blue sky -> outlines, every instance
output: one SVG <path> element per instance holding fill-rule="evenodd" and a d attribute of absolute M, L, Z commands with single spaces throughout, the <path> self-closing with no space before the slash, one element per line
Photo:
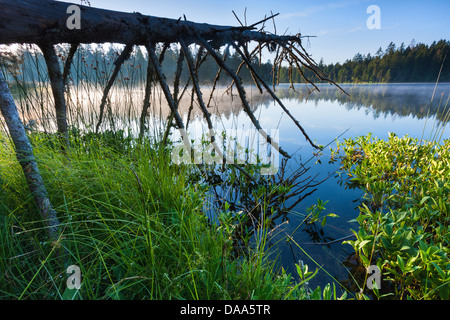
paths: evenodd
<path fill-rule="evenodd" d="M 188 20 L 214 24 L 239 25 L 232 13 L 233 9 L 243 22 L 246 8 L 247 23 L 251 24 L 262 19 L 271 12 L 280 14 L 276 19 L 277 32 L 293 34 L 299 33 L 316 37 L 304 42 L 305 47 L 317 62 L 323 57 L 325 63 L 343 62 L 347 59 L 351 59 L 357 52 L 374 54 L 379 47 L 386 48 L 391 41 L 399 45 L 403 42 L 408 46 L 413 38 L 417 42 L 429 44 L 440 39 L 450 40 L 450 1 L 446 0 L 413 1 L 395 0 L 337 0 L 333 1 L 275 0 L 228 0 L 224 1 L 184 0 L 90 0 L 91 6 L 108 9 L 129 12 L 137 11 L 143 14 L 173 18 L 178 18 L 185 14 Z M 367 19 L 372 15 L 366 9 L 371 5 L 377 5 L 380 9 L 381 16 L 380 23 L 380 29 L 369 29 L 366 24 Z M 273 31 L 272 23 L 268 23 L 268 31 Z M 80 3 L 80 0 L 73 0 L 65 2 Z"/>

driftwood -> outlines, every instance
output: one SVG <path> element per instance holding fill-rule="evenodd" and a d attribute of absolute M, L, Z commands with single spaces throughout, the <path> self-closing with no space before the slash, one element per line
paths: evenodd
<path fill-rule="evenodd" d="M 251 110 L 239 72 L 244 67 L 248 68 L 259 91 L 266 90 L 294 122 L 309 143 L 317 148 L 297 121 L 258 74 L 252 66 L 252 58 L 265 50 L 276 53 L 274 64 L 274 79 L 276 79 L 276 67 L 286 61 L 290 66 L 310 68 L 321 80 L 326 78 L 302 46 L 302 35 L 278 35 L 266 32 L 261 27 L 260 31 L 256 27 L 277 16 L 272 15 L 249 26 L 242 25 L 238 26 L 223 26 L 191 22 L 181 18 L 177 20 L 143 15 L 139 13 L 126 13 L 49 0 L 0 0 L 0 44 L 24 43 L 37 44 L 43 52 L 48 69 L 55 105 L 58 133 L 67 140 L 68 129 L 64 91 L 70 71 L 72 59 L 79 45 L 85 43 L 119 43 L 127 45 L 115 63 L 115 69 L 104 90 L 96 131 L 100 128 L 109 91 L 123 63 L 127 58 L 135 45 L 144 45 L 148 53 L 148 60 L 146 91 L 140 121 L 141 137 L 145 128 L 145 118 L 150 106 L 151 85 L 156 82 L 160 85 L 171 110 L 168 126 L 170 129 L 173 119 L 177 128 L 184 130 L 189 125 L 184 123 L 178 111 L 179 91 L 179 83 L 175 84 L 173 94 L 161 67 L 164 50 L 158 56 L 156 45 L 163 42 L 165 49 L 172 43 L 181 47 L 176 79 L 179 82 L 182 59 L 186 59 L 192 85 L 192 100 L 195 95 L 210 129 L 212 125 L 208 108 L 211 98 L 205 103 L 197 77 L 197 71 L 206 55 L 211 55 L 219 68 L 214 85 L 223 71 L 231 78 L 238 92 L 243 108 L 257 129 L 262 129 L 257 119 Z M 33 159 L 33 154 L 13 101 L 3 78 L 1 78 L 1 110 L 17 150 L 17 158 L 22 165 L 29 185 L 41 210 L 42 217 L 49 223 L 49 236 L 54 238 L 58 222 L 55 214 L 48 200 L 42 179 Z M 233 48 L 244 58 L 238 70 L 233 70 L 226 64 L 226 58 L 219 55 L 217 50 L 225 46 Z M 70 5 L 76 5 L 80 10 L 80 29 L 67 27 L 67 21 L 71 14 L 66 11 Z M 62 71 L 54 47 L 60 43 L 70 43 L 71 47 Z M 285 157 L 290 157 L 264 131 L 260 130 L 261 134 Z M 196 64 L 189 49 L 192 44 L 198 46 L 205 55 L 198 54 Z M 250 54 L 246 46 L 251 42 L 256 42 L 256 47 Z M 304 81 L 313 84 L 309 78 Z"/>

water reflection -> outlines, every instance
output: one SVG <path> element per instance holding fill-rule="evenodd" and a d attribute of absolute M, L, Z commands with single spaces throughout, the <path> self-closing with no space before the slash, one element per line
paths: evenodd
<path fill-rule="evenodd" d="M 340 281 L 349 280 L 349 270 L 352 263 L 348 258 L 352 253 L 352 248 L 335 241 L 351 234 L 350 229 L 358 226 L 350 221 L 357 216 L 359 201 L 362 195 L 359 189 L 346 188 L 345 184 L 340 184 L 335 173 L 338 169 L 338 163 L 328 163 L 329 151 L 328 147 L 319 155 L 310 146 L 294 124 L 273 101 L 268 94 L 261 94 L 253 87 L 247 87 L 247 93 L 252 109 L 264 129 L 280 129 L 280 145 L 294 157 L 285 164 L 284 173 L 286 177 L 307 170 L 298 176 L 300 182 L 305 178 L 296 191 L 302 191 L 287 198 L 283 208 L 277 208 L 279 215 L 274 217 L 271 242 L 277 245 L 277 253 L 284 268 L 289 272 L 296 274 L 295 264 L 302 260 L 312 268 L 324 268 L 311 282 L 311 286 L 323 285 L 333 280 L 331 276 Z M 306 93 L 310 90 L 302 85 L 295 86 L 295 92 L 286 85 L 277 86 L 276 92 L 286 106 L 305 129 L 312 139 L 316 139 L 319 144 L 334 146 L 334 139 L 338 136 L 341 141 L 345 138 L 372 133 L 379 138 L 386 138 L 389 132 L 396 132 L 398 136 L 408 135 L 419 138 L 424 134 L 426 139 L 434 125 L 443 125 L 442 129 L 448 129 L 447 107 L 450 90 L 450 84 L 413 84 L 412 84 L 388 84 L 384 85 L 341 85 L 349 95 L 344 94 L 337 88 L 330 85 L 318 85 L 320 92 Z M 143 88 L 114 88 L 110 94 L 107 116 L 102 129 L 123 129 L 137 135 L 144 94 Z M 235 92 L 229 92 L 226 87 L 216 90 L 209 99 L 210 91 L 207 86 L 203 88 L 205 100 L 209 101 L 214 126 L 218 129 L 249 129 L 253 126 L 242 108 L 241 103 Z M 88 129 L 95 125 L 101 98 L 101 88 L 84 87 L 71 89 L 68 101 L 70 123 L 82 129 Z M 50 99 L 39 93 L 46 92 L 37 90 L 35 94 L 31 93 L 25 98 L 17 97 L 19 107 L 25 121 L 34 120 L 47 130 L 53 124 L 54 112 Z M 170 111 L 161 92 L 156 87 L 152 94 L 151 111 L 147 118 L 148 135 L 163 130 Z M 187 89 L 181 100 L 179 110 L 185 122 L 190 119 L 189 127 L 200 135 L 207 128 L 199 108 Z M 302 223 L 309 207 L 317 203 L 318 198 L 327 201 L 326 212 L 338 214 L 338 218 L 329 219 L 326 225 Z M 290 236 L 295 242 L 285 242 L 286 235 Z"/>
<path fill-rule="evenodd" d="M 345 105 L 348 110 L 355 109 L 370 108 L 375 119 L 382 115 L 414 116 L 420 119 L 430 116 L 436 116 L 437 119 L 448 122 L 448 119 L 444 119 L 446 113 L 445 107 L 448 103 L 450 92 L 450 83 L 430 84 L 417 83 L 413 84 L 407 84 L 377 84 L 339 85 L 349 94 L 345 94 L 335 86 L 322 84 L 318 85 L 320 92 L 314 90 L 310 95 L 306 94 L 306 90 L 299 90 L 298 94 L 286 87 L 282 87 L 276 92 L 282 97 L 291 100 L 296 100 L 300 103 L 307 101 L 337 102 L 341 105 Z"/>

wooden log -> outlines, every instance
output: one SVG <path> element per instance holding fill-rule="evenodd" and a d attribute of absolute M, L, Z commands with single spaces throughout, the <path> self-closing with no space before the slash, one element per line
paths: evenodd
<path fill-rule="evenodd" d="M 271 34 L 257 31 L 255 26 L 245 27 L 221 26 L 202 23 L 143 15 L 137 12 L 131 13 L 120 12 L 90 7 L 77 4 L 47 0 L 0 0 L 0 44 L 23 43 L 34 43 L 38 40 L 52 44 L 63 43 L 103 43 L 107 42 L 140 45 L 162 42 L 170 43 L 176 42 L 181 36 L 189 46 L 189 39 L 194 39 L 199 36 L 208 41 L 213 40 L 212 46 L 218 48 L 230 39 L 240 42 L 256 41 L 263 42 L 269 42 L 275 38 L 280 38 L 286 41 L 298 39 L 298 36 L 278 36 Z M 80 29 L 69 29 L 66 22 L 71 16 L 71 11 L 67 12 L 69 5 L 77 5 L 80 9 Z"/>

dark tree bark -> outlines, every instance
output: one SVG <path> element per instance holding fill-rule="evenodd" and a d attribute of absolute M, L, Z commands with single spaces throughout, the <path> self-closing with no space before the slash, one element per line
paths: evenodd
<path fill-rule="evenodd" d="M 101 9 L 76 4 L 81 10 L 81 29 L 71 29 L 67 28 L 67 19 L 72 15 L 66 12 L 71 3 L 48 0 L 0 0 L 0 40 L 1 44 L 20 43 L 35 43 L 39 40 L 50 44 L 65 43 L 98 43 L 113 42 L 126 44 L 145 45 L 149 43 L 171 43 L 182 37 L 189 45 L 189 39 L 199 36 L 208 41 L 214 41 L 213 47 L 221 47 L 229 38 L 239 42 L 257 41 L 268 42 L 274 39 L 274 35 L 255 31 L 256 26 L 243 27 L 221 26 L 143 15 L 139 13 L 127 13 Z M 295 36 L 275 36 L 287 40 L 298 38 Z"/>
<path fill-rule="evenodd" d="M 58 231 L 59 221 L 55 212 L 51 204 L 34 156 L 31 144 L 28 139 L 23 125 L 20 118 L 11 93 L 1 71 L 0 72 L 0 108 L 16 150 L 16 156 L 18 161 L 22 167 L 29 189 L 39 209 L 41 218 L 46 228 L 49 238 L 54 241 L 58 240 L 59 235 Z"/>
<path fill-rule="evenodd" d="M 57 129 L 59 134 L 62 139 L 62 145 L 65 150 L 68 145 L 68 135 L 67 112 L 65 98 L 64 94 L 65 90 L 65 86 L 57 54 L 55 50 L 54 45 L 46 43 L 40 43 L 39 46 L 43 54 L 48 70 L 55 105 Z"/>

